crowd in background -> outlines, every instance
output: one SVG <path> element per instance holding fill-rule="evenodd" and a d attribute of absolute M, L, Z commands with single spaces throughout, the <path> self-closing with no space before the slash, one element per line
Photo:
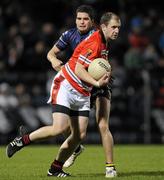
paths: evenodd
<path fill-rule="evenodd" d="M 121 31 L 117 42 L 111 42 L 109 56 L 112 66 L 115 79 L 113 86 L 112 99 L 112 105 L 110 121 L 110 127 L 116 143 L 145 143 L 144 137 L 150 134 L 149 143 L 164 143 L 164 58 L 164 16 L 160 5 L 149 4 L 145 7 L 142 1 L 132 0 L 121 1 L 89 0 L 78 1 L 72 0 L 68 2 L 65 0 L 50 0 L 49 2 L 42 0 L 39 3 L 34 1 L 4 0 L 0 4 L 0 144 L 5 144 L 10 139 L 15 136 L 20 125 L 25 125 L 29 131 L 36 129 L 43 125 L 51 123 L 51 108 L 47 103 L 50 87 L 51 80 L 55 73 L 47 59 L 47 53 L 64 30 L 74 27 L 74 10 L 81 4 L 90 4 L 96 9 L 96 20 L 98 21 L 101 14 L 106 11 L 113 11 L 121 16 L 122 24 Z M 91 115 L 86 142 L 95 143 L 99 143 L 100 139 L 94 119 L 94 109 L 91 109 Z M 65 61 L 67 58 L 67 54 L 63 53 L 59 57 Z M 56 141 L 60 141 L 61 136 Z"/>

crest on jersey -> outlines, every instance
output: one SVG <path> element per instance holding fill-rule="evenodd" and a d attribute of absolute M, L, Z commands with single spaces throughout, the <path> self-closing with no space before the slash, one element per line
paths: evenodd
<path fill-rule="evenodd" d="M 85 55 L 83 56 L 88 57 L 92 54 L 93 51 L 91 49 L 87 49 L 87 51 Z"/>

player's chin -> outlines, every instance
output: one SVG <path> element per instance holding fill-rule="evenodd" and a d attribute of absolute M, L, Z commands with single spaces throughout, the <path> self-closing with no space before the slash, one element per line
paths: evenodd
<path fill-rule="evenodd" d="M 87 28 L 79 28 L 79 29 L 81 33 L 85 33 L 89 31 L 88 30 Z"/>
<path fill-rule="evenodd" d="M 112 41 L 113 40 L 117 39 L 118 36 L 116 35 L 112 37 Z"/>

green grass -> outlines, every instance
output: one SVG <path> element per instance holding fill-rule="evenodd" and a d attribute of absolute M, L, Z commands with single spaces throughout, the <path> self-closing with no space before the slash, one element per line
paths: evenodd
<path fill-rule="evenodd" d="M 164 179 L 164 145 L 116 145 L 114 150 L 116 167 L 119 174 L 116 179 L 124 180 L 126 179 L 130 180 L 131 179 L 140 180 L 144 179 L 149 180 L 153 180 Z M 30 146 L 22 150 L 10 159 L 6 157 L 5 152 L 5 147 L 0 146 L 0 180 L 44 180 L 53 179 L 56 177 L 46 177 L 47 169 L 48 169 L 56 154 L 59 147 L 57 146 L 50 146 Z M 104 176 L 105 168 L 104 164 L 105 160 L 103 150 L 101 146 L 95 146 L 85 145 L 85 150 L 83 154 L 79 156 L 75 164 L 71 167 L 65 170 L 73 176 L 65 179 L 92 180 L 97 180 L 106 179 Z"/>

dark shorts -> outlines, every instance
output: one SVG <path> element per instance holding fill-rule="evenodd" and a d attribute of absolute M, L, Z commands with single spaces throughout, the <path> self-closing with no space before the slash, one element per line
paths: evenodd
<path fill-rule="evenodd" d="M 104 87 L 100 88 L 93 87 L 92 91 L 91 92 L 91 102 L 90 100 L 91 104 L 91 108 L 92 108 L 94 104 L 97 97 L 104 97 L 110 100 L 111 100 L 112 89 L 112 85 L 114 80 L 114 77 L 112 77 L 108 85 Z"/>
<path fill-rule="evenodd" d="M 66 114 L 70 116 L 70 117 L 77 116 L 82 116 L 89 117 L 89 111 L 85 110 L 87 111 L 76 111 L 72 110 L 67 107 L 61 105 L 55 104 L 56 105 L 52 105 L 52 113 L 58 112 Z"/>
<path fill-rule="evenodd" d="M 91 101 L 90 99 L 91 104 L 91 108 L 92 108 L 94 104 L 97 97 L 105 97 L 110 100 L 111 100 L 111 90 L 106 86 L 102 88 L 96 88 L 94 87 L 91 92 Z"/>

